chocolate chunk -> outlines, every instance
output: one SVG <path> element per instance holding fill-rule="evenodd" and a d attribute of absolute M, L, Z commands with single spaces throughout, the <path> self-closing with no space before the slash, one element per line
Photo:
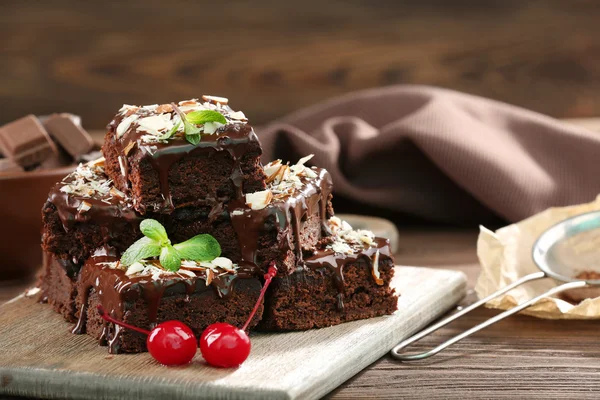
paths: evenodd
<path fill-rule="evenodd" d="M 0 174 L 5 173 L 18 172 L 22 172 L 23 168 L 17 164 L 14 160 L 7 158 L 0 158 Z"/>
<path fill-rule="evenodd" d="M 71 114 L 62 113 L 60 114 L 54 114 L 45 119 L 44 126 L 48 132 L 58 143 L 62 147 L 75 159 L 82 155 L 87 153 L 93 149 L 94 143 L 90 135 L 81 127 L 79 117 Z"/>
<path fill-rule="evenodd" d="M 57 148 L 46 131 L 35 116 L 29 115 L 20 119 L 7 124 L 0 128 L 0 149 L 8 158 L 12 158 L 16 163 L 23 167 L 30 167 L 42 162 L 50 156 L 57 153 Z"/>

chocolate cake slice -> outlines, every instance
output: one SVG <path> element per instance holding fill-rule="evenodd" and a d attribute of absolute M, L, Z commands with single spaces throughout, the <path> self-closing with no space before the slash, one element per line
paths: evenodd
<path fill-rule="evenodd" d="M 174 208 L 189 206 L 213 206 L 243 197 L 243 194 L 265 189 L 265 177 L 260 161 L 262 150 L 256 135 L 242 112 L 234 112 L 227 104 L 227 99 L 203 95 L 203 101 L 195 100 L 182 101 L 177 104 L 154 105 L 141 107 L 126 105 L 122 107 L 109 125 L 102 150 L 106 159 L 106 174 L 114 181 L 115 187 L 131 198 L 134 209 L 143 215 L 149 212 L 171 213 Z M 190 125 L 186 119 L 194 112 L 219 112 L 222 116 L 222 122 L 207 122 L 201 125 Z M 199 134 L 189 136 L 190 129 Z"/>
<path fill-rule="evenodd" d="M 370 231 L 354 230 L 345 222 L 333 217 L 329 222 L 333 235 L 322 242 L 318 250 L 311 256 L 304 259 L 303 265 L 290 275 L 280 275 L 274 279 L 265 299 L 265 312 L 259 327 L 264 330 L 302 330 L 327 327 L 350 321 L 391 314 L 397 309 L 398 296 L 390 285 L 394 272 L 394 263 L 388 239 L 374 237 Z"/>
<path fill-rule="evenodd" d="M 185 207 L 176 209 L 169 213 L 149 213 L 143 216 L 134 210 L 131 198 L 114 187 L 114 183 L 105 175 L 103 160 L 79 166 L 76 170 L 54 186 L 42 211 L 43 227 L 42 247 L 59 258 L 81 265 L 99 248 L 114 249 L 120 254 L 141 237 L 139 225 L 144 218 L 154 218 L 164 225 L 170 238 L 179 243 L 201 233 L 211 234 L 221 245 L 223 255 L 242 265 L 266 272 L 269 263 L 274 260 L 278 263 L 280 273 L 290 274 L 307 251 L 312 251 L 326 233 L 326 220 L 334 214 L 331 204 L 331 178 L 327 170 L 304 166 L 307 157 L 291 167 L 278 160 L 267 165 L 265 169 L 269 176 L 266 190 L 248 194 L 244 198 L 216 207 Z"/>
<path fill-rule="evenodd" d="M 220 212 L 211 214 L 212 207 L 187 207 L 176 209 L 170 214 L 153 213 L 143 216 L 134 210 L 131 199 L 124 193 L 114 187 L 113 182 L 105 175 L 103 159 L 80 166 L 51 189 L 48 199 L 42 210 L 43 229 L 42 244 L 44 250 L 53 254 L 62 260 L 67 260 L 81 266 L 98 248 L 114 249 L 120 254 L 142 236 L 138 226 L 144 218 L 153 218 L 159 220 L 166 228 L 170 238 L 180 243 L 200 233 L 211 233 L 221 244 L 224 256 L 238 260 L 240 254 L 235 238 L 235 234 L 227 212 L 221 209 Z"/>
<path fill-rule="evenodd" d="M 160 323 L 169 320 L 179 320 L 189 326 L 198 338 L 208 325 L 218 322 L 225 322 L 237 326 L 242 326 L 250 314 L 258 298 L 262 285 L 252 272 L 240 268 L 227 259 L 220 257 L 209 263 L 185 261 L 177 272 L 166 271 L 155 261 L 142 261 L 127 267 L 123 266 L 116 257 L 105 255 L 100 252 L 89 259 L 81 270 L 77 282 L 76 314 L 77 324 L 73 332 L 79 334 L 86 333 L 99 340 L 100 345 L 109 345 L 109 353 L 134 353 L 146 351 L 146 336 L 105 322 L 98 313 L 97 306 L 101 305 L 106 312 L 119 320 L 141 328 L 150 330 Z M 249 327 L 254 327 L 260 320 L 263 310 L 261 305 Z"/>
<path fill-rule="evenodd" d="M 313 251 L 320 240 L 328 234 L 327 219 L 333 215 L 332 198 L 332 184 L 330 175 L 326 170 L 314 167 L 310 168 L 304 165 L 313 156 L 307 156 L 294 165 L 290 166 L 277 160 L 266 165 L 264 170 L 267 174 L 267 190 L 245 195 L 245 201 L 234 201 L 229 204 L 228 208 L 241 252 L 241 263 L 247 266 L 256 267 L 264 273 L 271 261 L 275 261 L 280 275 L 291 274 L 296 268 L 297 264 L 302 262 L 304 253 Z"/>

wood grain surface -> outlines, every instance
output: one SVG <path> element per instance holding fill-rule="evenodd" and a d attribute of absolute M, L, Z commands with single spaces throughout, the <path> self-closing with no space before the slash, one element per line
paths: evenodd
<path fill-rule="evenodd" d="M 42 114 L 64 110 L 82 115 L 86 128 L 103 128 L 123 102 L 143 104 L 169 101 L 210 93 L 230 97 L 235 108 L 243 109 L 255 124 L 264 123 L 299 108 L 342 93 L 377 86 L 408 83 L 437 85 L 501 100 L 559 117 L 582 117 L 600 115 L 600 8 L 595 0 L 488 0 L 373 1 L 369 0 L 242 1 L 140 0 L 117 1 L 33 0 L 11 1 L 0 1 L 0 124 L 32 112 Z"/>
<path fill-rule="evenodd" d="M 231 399 L 315 399 L 319 398 L 388 352 L 391 347 L 442 314 L 464 297 L 466 290 L 466 279 L 464 274 L 455 271 L 408 267 L 399 267 L 393 282 L 401 296 L 398 303 L 398 311 L 392 315 L 347 323 L 327 328 L 297 332 L 252 335 L 252 353 L 239 369 L 220 369 L 207 366 L 198 355 L 190 365 L 178 368 L 166 368 L 153 361 L 149 354 L 121 355 L 111 356 L 90 337 L 73 335 L 69 332 L 72 324 L 67 323 L 48 306 L 37 303 L 35 298 L 19 297 L 0 306 L 0 341 L 3 354 L 0 360 L 0 393 L 55 398 L 83 399 L 106 398 L 151 399 L 173 398 L 182 399 L 210 398 Z"/>
<path fill-rule="evenodd" d="M 406 364 L 396 362 L 386 355 L 326 396 L 331 399 L 387 399 L 391 398 L 464 399 L 597 399 L 600 395 L 600 350 L 599 323 L 591 321 L 551 321 L 522 316 L 516 316 L 489 328 L 455 345 L 432 359 Z M 472 289 L 479 269 L 475 252 L 477 231 L 436 230 L 400 230 L 400 249 L 397 255 L 398 263 L 464 270 Z M 496 314 L 496 311 L 480 309 L 411 347 L 414 350 L 425 350 L 458 333 Z M 28 285 L 21 283 L 14 283 L 0 288 L 0 301 L 5 301 L 22 291 Z M 470 292 L 463 304 L 475 300 L 474 294 Z"/>

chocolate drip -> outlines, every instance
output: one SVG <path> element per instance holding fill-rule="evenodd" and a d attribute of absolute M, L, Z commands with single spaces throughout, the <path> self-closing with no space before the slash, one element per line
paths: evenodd
<path fill-rule="evenodd" d="M 68 231 L 78 222 L 86 222 L 93 221 L 99 225 L 106 226 L 111 225 L 115 220 L 136 221 L 141 221 L 143 218 L 136 213 L 131 205 L 122 198 L 110 195 L 104 195 L 96 194 L 92 197 L 86 197 L 74 194 L 65 193 L 60 190 L 65 184 L 73 181 L 73 179 L 67 179 L 62 183 L 58 183 L 51 189 L 48 199 L 56 208 L 64 229 Z M 89 209 L 85 210 L 79 209 L 84 202 L 90 205 Z M 107 240 L 112 234 L 109 229 L 103 232 Z"/>
<path fill-rule="evenodd" d="M 297 263 L 301 263 L 303 259 L 301 237 L 304 221 L 310 216 L 318 212 L 320 217 L 322 226 L 326 226 L 328 201 L 332 190 L 332 184 L 330 176 L 325 169 L 317 169 L 317 178 L 301 178 L 302 186 L 292 193 L 278 199 L 274 199 L 267 207 L 259 210 L 254 210 L 245 205 L 244 201 L 234 201 L 227 206 L 241 251 L 241 265 L 261 268 L 257 263 L 257 253 L 259 248 L 261 235 L 269 231 L 269 224 L 274 221 L 278 224 L 280 251 L 285 252 L 292 249 L 296 256 Z"/>
<path fill-rule="evenodd" d="M 188 300 L 191 295 L 213 289 L 220 298 L 227 298 L 233 294 L 234 282 L 240 278 L 250 278 L 254 276 L 254 272 L 242 269 L 235 274 L 228 274 L 216 276 L 207 287 L 205 280 L 205 271 L 195 271 L 196 277 L 180 274 L 153 279 L 151 275 L 128 277 L 123 270 L 111 268 L 107 265 L 101 263 L 110 263 L 119 260 L 113 255 L 108 255 L 103 251 L 99 251 L 88 260 L 80 272 L 79 281 L 78 303 L 80 307 L 77 323 L 72 332 L 76 334 L 84 334 L 86 329 L 89 296 L 93 289 L 99 297 L 100 301 L 108 314 L 122 321 L 127 310 L 127 305 L 142 299 L 146 305 L 148 320 L 150 324 L 149 329 L 155 327 L 158 322 L 158 313 L 161 301 L 166 294 L 184 294 Z M 104 323 L 101 338 L 101 343 L 109 345 L 109 353 L 117 353 L 121 328 L 117 327 L 111 332 L 111 324 Z"/>
<path fill-rule="evenodd" d="M 344 294 L 345 290 L 344 267 L 348 264 L 354 263 L 360 258 L 364 259 L 371 269 L 373 267 L 373 258 L 378 250 L 380 262 L 386 259 L 392 258 L 390 253 L 389 240 L 382 238 L 374 238 L 375 246 L 366 246 L 359 251 L 353 254 L 341 254 L 329 249 L 318 250 L 313 256 L 305 260 L 304 265 L 307 268 L 318 271 L 328 267 L 333 273 L 333 277 L 334 283 L 338 292 L 337 298 L 338 302 L 338 310 L 342 311 L 344 307 Z"/>

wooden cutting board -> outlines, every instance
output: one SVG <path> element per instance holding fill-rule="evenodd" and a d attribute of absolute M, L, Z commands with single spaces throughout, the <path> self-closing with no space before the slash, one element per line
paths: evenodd
<path fill-rule="evenodd" d="M 6 394 L 46 398 L 159 399 L 163 398 L 178 399 L 216 398 L 229 399 L 309 399 L 323 396 L 388 352 L 394 345 L 426 325 L 458 302 L 466 293 L 466 278 L 461 272 L 411 267 L 397 267 L 394 285 L 402 295 L 399 301 L 399 310 L 394 315 L 353 322 L 323 329 L 300 332 L 252 335 L 252 352 L 248 360 L 238 369 L 217 369 L 205 365 L 199 353 L 193 363 L 182 367 L 164 367 L 156 364 L 148 354 L 126 355 L 109 355 L 105 347 L 100 347 L 87 335 L 73 335 L 69 332 L 71 325 L 65 322 L 46 305 L 39 304 L 33 299 L 20 296 L 0 307 L 0 394 Z"/>

